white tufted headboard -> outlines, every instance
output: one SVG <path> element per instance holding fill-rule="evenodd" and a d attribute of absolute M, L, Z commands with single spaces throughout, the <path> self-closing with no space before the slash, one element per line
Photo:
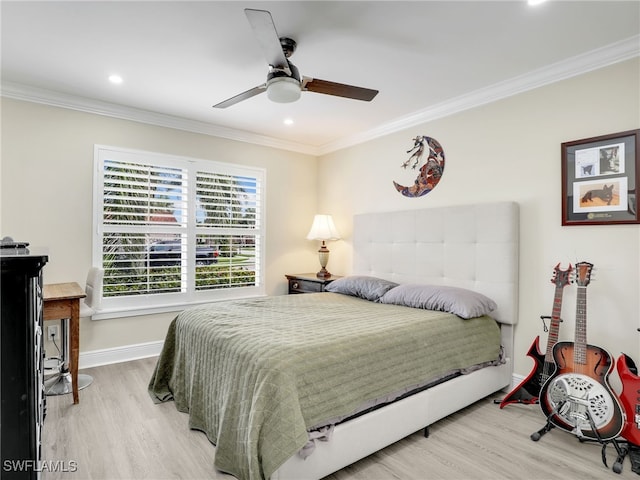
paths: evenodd
<path fill-rule="evenodd" d="M 499 307 L 490 315 L 502 323 L 515 324 L 518 318 L 519 212 L 519 205 L 513 201 L 481 204 L 441 207 L 407 211 L 361 214 L 354 216 L 353 251 L 353 274 L 374 276 L 401 283 L 439 284 L 456 286 L 478 291 L 493 299 Z"/>

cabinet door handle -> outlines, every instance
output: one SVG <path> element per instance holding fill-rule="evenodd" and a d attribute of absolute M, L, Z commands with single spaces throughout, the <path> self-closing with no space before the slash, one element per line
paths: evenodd
<path fill-rule="evenodd" d="M 293 282 L 292 284 L 292 288 L 294 289 L 298 289 L 299 287 L 299 286 L 298 282 Z"/>

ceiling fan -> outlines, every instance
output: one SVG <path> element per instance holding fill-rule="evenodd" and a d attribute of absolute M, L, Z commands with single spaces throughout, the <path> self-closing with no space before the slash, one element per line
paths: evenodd
<path fill-rule="evenodd" d="M 300 76 L 298 69 L 288 59 L 296 49 L 297 43 L 290 38 L 278 36 L 271 14 L 266 10 L 245 9 L 245 13 L 269 65 L 269 71 L 265 83 L 223 101 L 213 106 L 215 108 L 226 108 L 257 95 L 266 92 L 270 100 L 280 103 L 288 103 L 298 100 L 302 91 L 307 91 L 365 101 L 370 101 L 377 95 L 378 91 L 304 76 Z"/>

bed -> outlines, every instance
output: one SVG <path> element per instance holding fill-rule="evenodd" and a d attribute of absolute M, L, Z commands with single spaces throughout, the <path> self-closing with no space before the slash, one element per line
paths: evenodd
<path fill-rule="evenodd" d="M 328 293 L 277 296 L 215 303 L 186 310 L 172 322 L 148 390 L 155 402 L 174 400 L 178 409 L 189 413 L 189 427 L 204 431 L 216 447 L 215 466 L 242 479 L 319 479 L 511 384 L 512 372 L 513 328 L 517 321 L 519 212 L 513 201 L 406 211 L 355 215 L 353 227 L 353 272 Z M 463 347 L 455 345 L 456 338 L 463 339 Z"/>

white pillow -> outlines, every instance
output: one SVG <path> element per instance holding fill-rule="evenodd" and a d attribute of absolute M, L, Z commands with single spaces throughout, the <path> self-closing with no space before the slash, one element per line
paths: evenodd
<path fill-rule="evenodd" d="M 431 310 L 444 311 L 457 315 L 462 318 L 467 319 L 488 314 L 497 308 L 497 304 L 491 299 L 477 292 L 458 287 L 414 284 L 402 284 L 386 292 L 380 299 L 380 303 L 400 305 Z"/>

